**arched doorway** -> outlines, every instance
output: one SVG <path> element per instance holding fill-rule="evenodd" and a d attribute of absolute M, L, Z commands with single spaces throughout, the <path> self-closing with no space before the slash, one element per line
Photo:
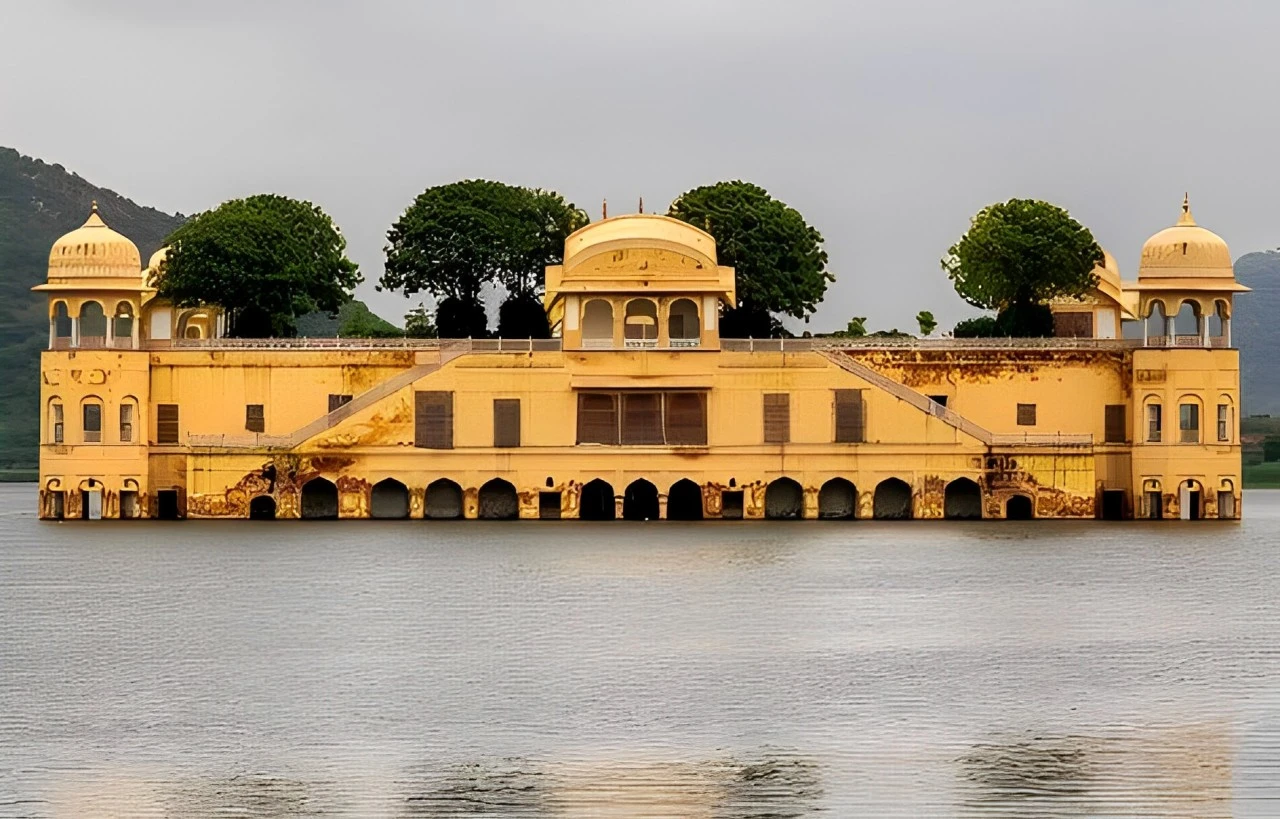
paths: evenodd
<path fill-rule="evenodd" d="M 1203 517 L 1202 513 L 1203 491 L 1200 483 L 1192 478 L 1181 482 L 1179 489 L 1179 517 L 1183 520 L 1199 520 Z"/>
<path fill-rule="evenodd" d="M 614 321 L 612 303 L 602 299 L 593 299 L 585 303 L 583 311 L 582 332 L 583 345 L 587 347 L 611 347 L 613 343 Z"/>
<path fill-rule="evenodd" d="M 427 487 L 424 505 L 424 516 L 428 519 L 457 519 L 463 517 L 463 495 L 461 487 L 456 483 L 450 480 L 441 478 L 433 482 Z"/>
<path fill-rule="evenodd" d="M 517 518 L 519 514 L 519 501 L 515 487 L 510 483 L 501 479 L 492 479 L 483 485 L 480 489 L 478 497 L 478 517 L 482 519 L 497 520 L 508 520 Z"/>
<path fill-rule="evenodd" d="M 614 490 L 610 484 L 600 479 L 594 479 L 583 486 L 580 493 L 579 516 L 581 520 L 614 520 L 616 516 Z"/>
<path fill-rule="evenodd" d="M 875 519 L 888 520 L 908 520 L 912 518 L 912 493 L 910 485 L 898 478 L 889 478 L 877 485 L 874 495 L 873 504 L 873 515 Z"/>
<path fill-rule="evenodd" d="M 671 486 L 668 493 L 667 520 L 703 520 L 702 490 L 699 485 L 688 479 L 681 479 Z"/>
<path fill-rule="evenodd" d="M 322 477 L 316 477 L 307 482 L 302 488 L 301 499 L 301 518 L 306 519 L 336 519 L 338 515 L 338 490 L 334 483 Z"/>
<path fill-rule="evenodd" d="M 980 487 L 976 482 L 968 478 L 957 478 L 946 485 L 944 496 L 944 514 L 947 519 L 962 520 L 977 520 L 982 518 L 982 500 Z"/>
<path fill-rule="evenodd" d="M 659 498 L 656 486 L 647 480 L 643 479 L 638 479 L 629 484 L 624 492 L 623 515 L 624 520 L 657 520 L 659 516 Z"/>
<path fill-rule="evenodd" d="M 379 482 L 372 487 L 370 498 L 370 517 L 377 519 L 403 519 L 409 517 L 409 495 L 407 487 L 396 479 L 388 478 Z"/>
<path fill-rule="evenodd" d="M 276 513 L 276 503 L 273 497 L 269 495 L 260 495 L 251 499 L 249 509 L 249 518 L 252 520 L 271 520 L 275 519 Z"/>
<path fill-rule="evenodd" d="M 1006 519 L 1011 520 L 1030 520 L 1034 518 L 1033 504 L 1031 498 L 1025 495 L 1014 495 L 1009 498 L 1006 504 L 1005 515 Z"/>
<path fill-rule="evenodd" d="M 819 519 L 854 519 L 856 512 L 856 488 L 853 483 L 843 478 L 834 478 L 824 483 L 819 492 Z"/>
<path fill-rule="evenodd" d="M 672 346 L 697 346 L 700 338 L 700 325 L 698 308 L 694 301 L 687 298 L 680 298 L 671 303 L 669 308 L 668 327 L 668 334 Z"/>
<path fill-rule="evenodd" d="M 775 480 L 767 486 L 765 496 L 765 517 L 771 519 L 799 519 L 803 517 L 803 491 L 799 483 L 789 478 L 784 477 Z"/>

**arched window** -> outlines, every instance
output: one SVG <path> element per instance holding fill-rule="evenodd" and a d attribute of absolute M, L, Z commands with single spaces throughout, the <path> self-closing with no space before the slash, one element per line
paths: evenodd
<path fill-rule="evenodd" d="M 1180 306 L 1178 312 L 1174 318 L 1174 331 L 1176 338 L 1176 344 L 1183 346 L 1196 346 L 1200 344 L 1201 336 L 1201 310 L 1199 304 L 1190 300 L 1185 300 Z"/>
<path fill-rule="evenodd" d="M 668 325 L 668 331 L 671 347 L 689 347 L 698 346 L 700 339 L 700 330 L 698 308 L 695 302 L 686 298 L 680 298 L 671 303 L 669 310 Z"/>
<path fill-rule="evenodd" d="M 1201 403 L 1199 397 L 1188 395 L 1179 398 L 1179 443 L 1186 444 L 1196 444 L 1201 442 Z"/>
<path fill-rule="evenodd" d="M 134 312 L 131 304 L 126 301 L 120 301 L 115 308 L 112 320 L 114 322 L 113 333 L 117 346 L 130 347 L 134 324 Z"/>
<path fill-rule="evenodd" d="M 1229 443 L 1234 439 L 1235 420 L 1234 403 L 1230 395 L 1222 394 L 1218 399 L 1216 410 L 1216 441 L 1223 443 Z"/>
<path fill-rule="evenodd" d="M 87 443 L 102 443 L 103 405 L 101 400 L 95 396 L 89 396 L 82 400 L 82 442 Z"/>
<path fill-rule="evenodd" d="M 105 342 L 106 332 L 106 317 L 102 305 L 95 301 L 88 301 L 81 306 L 79 316 L 79 334 L 81 346 L 91 346 L 95 342 L 100 344 Z"/>
<path fill-rule="evenodd" d="M 1164 346 L 1167 342 L 1169 331 L 1166 308 L 1163 302 L 1159 300 L 1154 300 L 1147 305 L 1147 313 L 1144 323 L 1144 337 L 1148 346 Z"/>
<path fill-rule="evenodd" d="M 64 444 L 64 409 L 60 398 L 54 397 L 49 400 L 48 417 L 48 439 L 51 444 Z"/>
<path fill-rule="evenodd" d="M 1144 404 L 1146 431 L 1146 443 L 1161 443 L 1163 436 L 1163 416 L 1162 405 L 1158 399 L 1148 398 Z"/>
<path fill-rule="evenodd" d="M 1230 332 L 1230 305 L 1224 300 L 1216 300 L 1213 313 L 1208 319 L 1208 333 L 1212 347 L 1231 347 Z"/>
<path fill-rule="evenodd" d="M 613 343 L 614 323 L 612 303 L 602 299 L 593 299 L 585 303 L 583 310 L 582 335 L 584 347 L 611 347 Z"/>
<path fill-rule="evenodd" d="M 119 443 L 133 443 L 136 439 L 136 427 L 138 420 L 138 405 L 136 399 L 131 396 L 125 396 L 119 406 Z"/>
<path fill-rule="evenodd" d="M 657 307 L 654 301 L 644 298 L 630 300 L 626 305 L 624 333 L 626 347 L 654 347 L 657 343 Z"/>
<path fill-rule="evenodd" d="M 72 328 L 72 320 L 69 314 L 67 303 L 63 301 L 59 301 L 54 304 L 51 320 L 53 327 L 53 336 L 54 340 L 51 345 L 55 347 L 68 345 L 73 333 Z M 58 340 L 66 340 L 60 344 Z"/>

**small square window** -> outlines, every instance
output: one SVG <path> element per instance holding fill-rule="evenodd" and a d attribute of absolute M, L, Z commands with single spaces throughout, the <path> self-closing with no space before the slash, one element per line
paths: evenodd
<path fill-rule="evenodd" d="M 1037 422 L 1037 405 L 1019 403 L 1017 406 L 1017 424 L 1021 426 L 1035 426 Z"/>
<path fill-rule="evenodd" d="M 264 405 L 260 404 L 246 404 L 246 419 L 245 424 L 246 430 L 257 433 L 261 433 L 265 432 L 265 418 Z"/>

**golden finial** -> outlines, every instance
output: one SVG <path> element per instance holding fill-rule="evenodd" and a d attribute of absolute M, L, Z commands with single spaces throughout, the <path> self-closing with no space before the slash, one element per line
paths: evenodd
<path fill-rule="evenodd" d="M 608 219 L 607 206 L 607 198 L 602 200 L 602 219 Z"/>
<path fill-rule="evenodd" d="M 1180 226 L 1193 226 L 1196 224 L 1190 210 L 1189 199 L 1189 193 L 1184 193 L 1184 200 L 1182 206 L 1182 212 L 1177 224 Z"/>
<path fill-rule="evenodd" d="M 643 196 L 639 197 L 639 208 L 638 210 L 640 214 L 644 214 L 643 201 Z"/>
<path fill-rule="evenodd" d="M 99 209 L 96 199 L 91 201 L 91 213 L 97 213 Z"/>

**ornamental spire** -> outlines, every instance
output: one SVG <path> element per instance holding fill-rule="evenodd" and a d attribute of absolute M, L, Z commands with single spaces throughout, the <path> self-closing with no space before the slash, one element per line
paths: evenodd
<path fill-rule="evenodd" d="M 1191 213 L 1189 202 L 1189 193 L 1184 193 L 1184 200 L 1182 206 L 1182 212 L 1177 224 L 1179 226 L 1195 226 L 1196 223 Z"/>

